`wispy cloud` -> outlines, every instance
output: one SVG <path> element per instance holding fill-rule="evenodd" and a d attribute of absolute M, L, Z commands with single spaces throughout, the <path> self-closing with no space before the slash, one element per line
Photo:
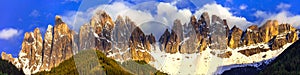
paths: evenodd
<path fill-rule="evenodd" d="M 300 20 L 300 15 L 296 15 L 291 13 L 288 11 L 282 10 L 281 12 L 277 13 L 272 13 L 259 10 L 253 15 L 257 17 L 257 18 L 261 18 L 264 20 L 260 22 L 261 24 L 259 25 L 261 25 L 267 21 L 268 20 L 278 20 L 279 23 L 288 23 L 292 25 L 297 28 L 300 28 L 300 23 L 299 18 Z"/>
<path fill-rule="evenodd" d="M 284 10 L 288 9 L 292 6 L 289 4 L 283 3 L 279 3 L 281 4 L 277 5 L 277 9 Z"/>
<path fill-rule="evenodd" d="M 20 35 L 21 31 L 16 29 L 10 28 L 5 28 L 7 29 L 2 29 L 0 32 L 0 39 L 8 40 L 9 39 L 15 36 L 16 36 Z"/>
<path fill-rule="evenodd" d="M 33 10 L 29 15 L 29 16 L 34 17 L 39 17 L 40 15 L 39 11 L 37 10 Z"/>
<path fill-rule="evenodd" d="M 241 5 L 240 5 L 239 9 L 241 10 L 245 10 L 247 7 L 247 5 L 243 4 Z"/>

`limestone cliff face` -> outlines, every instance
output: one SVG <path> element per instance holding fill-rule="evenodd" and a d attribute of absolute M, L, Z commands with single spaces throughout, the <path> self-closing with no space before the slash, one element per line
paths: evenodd
<path fill-rule="evenodd" d="M 93 17 L 91 23 L 92 26 L 95 26 L 94 30 L 96 34 L 95 44 L 95 48 L 98 50 L 100 50 L 104 52 L 104 53 L 108 53 L 112 47 L 111 37 L 112 31 L 114 27 L 115 24 L 114 23 L 111 18 L 107 13 L 103 11 L 98 11 L 100 12 L 96 12 L 96 13 Z"/>
<path fill-rule="evenodd" d="M 15 59 L 13 58 L 11 54 L 7 54 L 4 52 L 1 53 L 1 58 L 4 59 L 8 60 L 9 62 L 14 62 Z M 15 63 L 13 63 L 13 64 L 14 64 Z"/>
<path fill-rule="evenodd" d="M 212 23 L 209 28 L 210 28 L 210 43 L 211 43 L 210 47 L 211 49 L 222 50 L 227 49 L 227 42 L 223 42 L 225 41 L 228 41 L 227 34 L 228 31 L 227 30 L 228 26 L 227 26 L 223 23 L 227 23 L 222 20 L 222 19 L 215 15 L 212 15 L 212 20 L 211 24 Z"/>
<path fill-rule="evenodd" d="M 262 40 L 259 36 L 258 26 L 257 25 L 253 25 L 249 27 L 248 27 L 243 38 L 243 45 L 249 46 L 249 45 L 258 43 L 262 42 Z"/>
<path fill-rule="evenodd" d="M 139 27 L 136 27 L 131 34 L 129 42 L 130 52 L 133 60 L 143 60 L 147 62 L 149 62 L 153 60 L 153 59 L 149 52 L 151 51 L 150 48 L 151 44 L 150 46 L 150 41 L 149 39 L 148 41 L 146 36 Z M 151 38 L 153 38 L 152 36 Z"/>
<path fill-rule="evenodd" d="M 190 22 L 190 23 L 184 25 L 183 30 L 184 30 L 183 34 L 184 32 L 184 37 L 183 41 L 180 41 L 180 53 L 194 53 L 199 52 L 197 48 L 198 48 L 199 42 L 200 38 L 201 40 L 201 35 L 199 31 L 197 33 L 197 30 L 200 30 L 201 26 L 196 20 L 198 20 L 194 17 L 196 16 L 192 16 Z"/>
<path fill-rule="evenodd" d="M 47 71 L 51 69 L 50 65 L 49 67 L 51 57 L 51 53 L 52 49 L 53 45 L 52 47 L 53 43 L 52 44 L 53 40 L 53 26 L 49 25 L 48 26 L 48 27 L 44 36 L 44 39 L 43 48 L 44 46 L 43 50 L 44 54 L 43 52 L 43 63 L 42 61 L 43 64 L 41 68 L 41 70 L 47 70 Z"/>
<path fill-rule="evenodd" d="M 241 36 L 242 38 L 243 31 L 235 26 L 231 29 L 231 33 L 230 34 L 228 46 L 231 48 L 236 48 L 242 45 L 241 40 Z"/>
<path fill-rule="evenodd" d="M 52 57 L 51 55 L 49 67 L 54 67 L 59 65 L 63 60 L 68 59 L 73 55 L 73 47 L 72 43 L 74 43 L 73 37 L 73 33 L 72 30 L 70 30 L 68 26 L 63 22 L 62 21 L 60 17 L 58 16 L 57 15 L 55 20 L 56 20 L 53 33 L 54 33 L 53 36 L 53 45 L 51 53 Z"/>
<path fill-rule="evenodd" d="M 41 31 L 37 28 L 33 31 L 35 32 L 26 32 L 24 38 L 22 45 L 22 49 L 19 55 L 19 63 L 21 63 L 21 65 L 16 67 L 21 68 L 25 71 L 28 70 L 31 72 L 35 72 L 42 64 L 41 65 L 42 61 L 42 42 L 43 44 L 42 38 L 40 32 Z M 24 70 L 25 69 L 27 70 Z"/>
<path fill-rule="evenodd" d="M 272 20 L 268 20 L 264 25 L 259 28 L 260 36 L 260 37 L 263 43 L 264 41 L 265 43 L 269 41 L 270 39 L 271 41 L 271 37 L 272 38 L 278 34 L 278 23 L 275 19 L 274 21 Z"/>
<path fill-rule="evenodd" d="M 84 50 L 92 48 L 96 47 L 95 46 L 95 37 L 96 39 L 95 35 L 98 35 L 93 32 L 94 31 L 92 26 L 89 24 L 85 24 L 81 26 L 79 32 L 79 50 Z"/>

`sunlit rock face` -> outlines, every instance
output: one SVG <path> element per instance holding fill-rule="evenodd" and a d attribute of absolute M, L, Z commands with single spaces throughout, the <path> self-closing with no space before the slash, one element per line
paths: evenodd
<path fill-rule="evenodd" d="M 43 64 L 41 68 L 41 70 L 49 70 L 52 68 L 49 66 L 50 62 L 52 48 L 53 46 L 52 47 L 53 43 L 52 44 L 53 40 L 53 27 L 50 25 L 48 25 L 48 27 L 44 36 L 44 40 L 43 47 L 44 47 L 43 52 L 44 52 L 43 57 L 43 63 L 42 61 Z"/>
<path fill-rule="evenodd" d="M 129 17 L 118 16 L 114 22 L 109 15 L 110 14 L 103 11 L 97 11 L 90 21 L 81 26 L 78 33 L 70 29 L 68 25 L 62 21 L 60 16 L 55 16 L 55 25 L 53 26 L 49 25 L 43 39 L 39 28 L 37 28 L 32 32 L 27 32 L 25 33 L 21 51 L 18 58 L 13 58 L 10 54 L 2 53 L 2 59 L 7 60 L 12 63 L 27 74 L 32 74 L 44 70 L 48 71 L 57 66 L 62 62 L 70 58 L 79 51 L 91 49 L 99 50 L 109 57 L 121 62 L 129 60 L 133 60 L 144 61 L 159 70 L 171 74 L 204 74 L 209 72 L 203 71 L 195 71 L 198 70 L 209 70 L 209 68 L 215 68 L 226 65 L 250 63 L 257 62 L 275 57 L 287 47 L 294 42 L 298 40 L 298 35 L 296 29 L 289 24 L 278 24 L 278 21 L 274 20 L 269 20 L 259 28 L 257 25 L 250 26 L 244 31 L 235 26 L 229 30 L 227 20 L 221 18 L 215 15 L 209 16 L 209 13 L 205 12 L 200 16 L 190 16 L 190 22 L 183 23 L 179 20 L 174 20 L 173 25 L 165 25 L 161 23 L 153 21 L 147 22 L 137 26 Z M 208 66 L 212 59 L 221 60 L 225 62 L 215 62 L 220 64 Z M 179 68 L 185 68 L 190 70 L 181 69 Z M 162 62 L 168 62 L 166 63 L 160 63 Z"/>
<path fill-rule="evenodd" d="M 63 61 L 72 57 L 74 53 L 72 52 L 77 51 L 76 44 L 74 41 L 73 34 L 74 36 L 75 32 L 69 29 L 67 25 L 62 21 L 60 16 L 56 16 L 55 19 L 55 26 L 53 27 L 49 25 L 44 36 L 44 40 L 42 37 L 41 32 L 39 28 L 37 28 L 32 32 L 27 32 L 25 33 L 21 51 L 20 50 L 19 56 L 18 58 L 10 59 L 6 59 L 9 60 L 15 64 L 17 68 L 22 69 L 25 73 L 26 74 L 30 74 L 45 70 L 49 70 L 54 67 L 57 66 Z"/>
<path fill-rule="evenodd" d="M 70 30 L 68 26 L 63 22 L 62 21 L 60 17 L 56 17 L 56 23 L 55 21 L 56 25 L 54 26 L 53 33 L 54 33 L 53 36 L 53 48 L 51 52 L 52 54 L 50 55 L 52 55 L 50 59 L 50 67 L 54 67 L 60 65 L 58 64 L 65 60 L 70 58 L 73 54 L 73 50 L 72 50 L 73 48 L 72 43 L 74 43 L 73 36 L 74 32 L 71 30 Z"/>
<path fill-rule="evenodd" d="M 242 46 L 241 39 L 243 32 L 243 31 L 235 26 L 231 29 L 231 34 L 229 38 L 229 42 L 228 45 L 229 47 L 234 49 L 235 48 Z"/>
<path fill-rule="evenodd" d="M 249 46 L 249 45 L 258 43 L 262 42 L 262 40 L 259 36 L 258 26 L 256 25 L 251 25 L 253 26 L 249 26 L 246 31 L 243 38 L 243 45 Z"/>

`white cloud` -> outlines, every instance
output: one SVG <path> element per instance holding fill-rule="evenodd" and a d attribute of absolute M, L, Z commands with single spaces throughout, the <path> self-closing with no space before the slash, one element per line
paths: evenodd
<path fill-rule="evenodd" d="M 288 9 L 292 6 L 290 4 L 280 3 L 281 4 L 277 5 L 277 9 L 284 10 Z"/>
<path fill-rule="evenodd" d="M 179 10 L 178 8 L 174 6 L 169 3 L 159 3 L 157 7 L 157 15 L 155 16 L 156 20 L 167 25 L 171 26 L 173 25 L 173 21 L 177 19 L 181 20 L 182 23 L 188 23 L 190 18 L 192 14 L 190 10 L 186 9 Z"/>
<path fill-rule="evenodd" d="M 269 16 L 270 15 L 265 12 L 260 10 L 257 10 L 254 14 L 255 17 L 260 18 L 265 18 Z"/>
<path fill-rule="evenodd" d="M 240 17 L 234 16 L 230 11 L 229 13 L 230 8 L 227 8 L 215 3 L 211 3 L 213 4 L 207 4 L 205 5 L 197 11 L 196 11 L 195 15 L 198 17 L 199 15 L 200 17 L 203 12 L 208 12 L 211 18 L 211 15 L 216 15 L 223 19 L 226 19 L 228 24 L 230 28 L 234 26 L 235 25 L 240 28 L 244 30 L 253 23 L 247 21 L 246 18 L 242 17 Z"/>
<path fill-rule="evenodd" d="M 9 28 L 5 28 L 7 29 L 2 29 L 0 32 L 0 39 L 8 40 L 9 39 L 15 36 L 17 36 L 22 32 L 17 30 L 18 29 Z"/>
<path fill-rule="evenodd" d="M 243 4 L 242 5 L 241 4 L 239 8 L 241 9 L 239 10 L 245 10 L 247 7 L 247 5 Z"/>
<path fill-rule="evenodd" d="M 290 24 L 297 28 L 300 28 L 300 23 L 299 18 L 300 20 L 300 15 L 296 15 L 292 14 L 289 12 L 284 10 L 278 13 L 270 13 L 263 11 L 259 10 L 253 15 L 258 18 L 262 18 L 264 20 L 262 21 L 258 24 L 262 25 L 268 20 L 278 20 L 279 24 L 286 23 Z"/>
<path fill-rule="evenodd" d="M 290 13 L 287 11 L 283 11 L 279 13 L 272 16 L 266 19 L 268 20 L 269 19 L 278 20 L 279 23 L 288 23 L 292 25 L 297 28 L 300 28 L 300 20 L 299 22 L 300 18 L 300 15 L 294 15 Z"/>
<path fill-rule="evenodd" d="M 32 17 L 36 17 L 40 16 L 39 11 L 35 10 L 34 10 L 28 15 Z"/>
<path fill-rule="evenodd" d="M 88 22 L 90 18 L 89 15 L 90 17 L 89 13 L 84 12 L 80 12 L 79 10 L 79 12 L 71 11 L 62 16 L 62 19 L 66 24 L 67 22 L 67 26 L 68 25 L 72 28 L 76 30 L 78 30 L 81 25 L 83 25 L 83 24 Z"/>

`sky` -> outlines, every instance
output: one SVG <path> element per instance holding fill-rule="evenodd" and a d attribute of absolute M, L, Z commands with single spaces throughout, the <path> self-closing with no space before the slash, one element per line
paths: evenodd
<path fill-rule="evenodd" d="M 14 58 L 17 57 L 20 50 L 21 50 L 21 46 L 25 32 L 32 32 L 36 27 L 40 28 L 43 37 L 48 25 L 54 25 L 54 19 L 55 15 L 61 15 L 63 20 L 72 28 L 75 30 L 78 30 L 80 26 L 89 21 L 94 12 L 98 10 L 104 10 L 115 20 L 118 15 L 127 16 L 132 19 L 135 23 L 139 25 L 144 23 L 148 21 L 156 21 L 164 24 L 168 26 L 172 26 L 172 24 L 175 19 L 180 19 L 183 24 L 189 21 L 190 16 L 194 15 L 198 18 L 203 12 L 209 12 L 209 15 L 215 15 L 219 16 L 223 19 L 227 19 L 229 26 L 232 27 L 235 25 L 242 29 L 246 29 L 247 26 L 255 24 L 260 26 L 267 20 L 271 19 L 275 19 L 282 23 L 290 23 L 295 27 L 300 28 L 300 1 L 298 0 L 82 0 L 26 0 L 28 1 L 20 0 L 1 0 L 0 3 L 0 51 L 12 54 Z"/>

